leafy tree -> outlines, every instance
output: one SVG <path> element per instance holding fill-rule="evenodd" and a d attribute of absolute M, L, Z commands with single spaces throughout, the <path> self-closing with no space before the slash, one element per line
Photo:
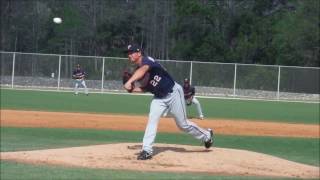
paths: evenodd
<path fill-rule="evenodd" d="M 310 66 L 320 66 L 319 57 L 319 0 L 179 0 L 90 0 L 85 1 L 71 0 L 67 1 L 45 0 L 1 0 L 1 50 L 10 51 L 89 55 L 98 56 L 126 56 L 122 51 L 130 41 L 137 43 L 144 47 L 147 54 L 159 59 L 174 59 L 200 61 L 233 62 L 240 63 L 268 64 Z M 56 16 L 62 17 L 63 23 L 59 25 L 52 23 L 52 18 Z"/>
<path fill-rule="evenodd" d="M 275 56 L 276 64 L 285 65 L 313 66 L 320 66 L 319 55 L 319 9 L 320 2 L 311 0 L 312 1 L 297 1 L 295 11 L 287 11 L 282 13 L 282 18 L 276 22 L 274 28 L 275 33 L 274 38 L 272 44 L 276 52 Z"/>

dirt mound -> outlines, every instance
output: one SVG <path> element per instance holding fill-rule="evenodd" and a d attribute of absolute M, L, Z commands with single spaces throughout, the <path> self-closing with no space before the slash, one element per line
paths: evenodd
<path fill-rule="evenodd" d="M 311 166 L 293 162 L 268 155 L 242 150 L 219 148 L 213 148 L 205 151 L 204 147 L 196 146 L 165 144 L 156 144 L 154 148 L 154 156 L 152 160 L 140 161 L 136 160 L 137 154 L 141 150 L 141 145 L 133 143 L 122 143 L 120 144 L 113 144 L 78 147 L 18 152 L 1 152 L 1 159 L 37 164 L 49 164 L 95 168 L 122 169 L 144 171 L 188 172 L 198 172 L 225 175 L 269 176 L 288 177 L 311 178 L 319 178 L 319 167 Z"/>

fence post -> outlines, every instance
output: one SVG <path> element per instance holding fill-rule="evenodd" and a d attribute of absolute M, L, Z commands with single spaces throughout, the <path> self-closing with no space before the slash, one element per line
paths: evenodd
<path fill-rule="evenodd" d="M 190 71 L 189 80 L 190 84 L 192 84 L 192 80 L 193 68 L 193 63 L 191 60 Z"/>
<path fill-rule="evenodd" d="M 101 92 L 103 92 L 104 82 L 104 78 L 105 64 L 105 57 L 103 57 L 102 71 L 102 75 L 101 82 L 102 80 L 101 87 Z"/>
<path fill-rule="evenodd" d="M 277 100 L 279 100 L 280 96 L 279 91 L 280 93 L 280 78 L 281 70 L 281 66 L 279 66 L 278 71 L 278 78 L 277 91 Z"/>
<path fill-rule="evenodd" d="M 60 80 L 61 66 L 61 54 L 59 57 L 58 73 L 58 85 L 57 89 L 59 90 L 60 88 Z"/>
<path fill-rule="evenodd" d="M 233 96 L 237 95 L 236 94 L 236 88 L 237 74 L 237 65 L 235 62 L 234 75 L 234 83 L 233 92 Z"/>
<path fill-rule="evenodd" d="M 11 88 L 13 88 L 14 81 L 15 67 L 15 61 L 16 53 L 13 53 L 13 59 L 12 72 L 11 84 Z"/>

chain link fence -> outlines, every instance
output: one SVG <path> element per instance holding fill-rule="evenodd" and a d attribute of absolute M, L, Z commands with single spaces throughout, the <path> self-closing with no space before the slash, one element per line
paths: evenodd
<path fill-rule="evenodd" d="M 276 100 L 293 100 L 319 102 L 319 96 L 320 68 L 314 67 L 300 67 L 278 66 L 246 64 L 199 62 L 168 60 L 158 60 L 168 71 L 178 83 L 182 83 L 183 79 L 189 78 L 191 82 L 196 88 L 196 92 L 198 96 L 230 97 L 235 98 L 273 99 Z M 80 64 L 84 69 L 87 75 L 86 80 L 86 84 L 91 92 L 125 92 L 122 86 L 122 74 L 124 69 L 133 68 L 127 58 L 109 57 L 78 56 L 66 55 L 25 53 L 11 52 L 0 52 L 1 57 L 0 61 L 1 65 L 1 87 L 12 88 L 47 89 L 60 91 L 67 90 L 73 90 L 74 82 L 71 77 L 76 64 Z"/>

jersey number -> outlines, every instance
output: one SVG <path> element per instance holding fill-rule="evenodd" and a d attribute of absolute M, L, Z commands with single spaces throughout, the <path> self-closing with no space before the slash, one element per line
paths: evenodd
<path fill-rule="evenodd" d="M 150 84 L 155 87 L 155 86 L 159 85 L 158 84 L 161 79 L 161 77 L 157 75 L 153 77 L 155 78 L 154 79 L 150 81 Z"/>

